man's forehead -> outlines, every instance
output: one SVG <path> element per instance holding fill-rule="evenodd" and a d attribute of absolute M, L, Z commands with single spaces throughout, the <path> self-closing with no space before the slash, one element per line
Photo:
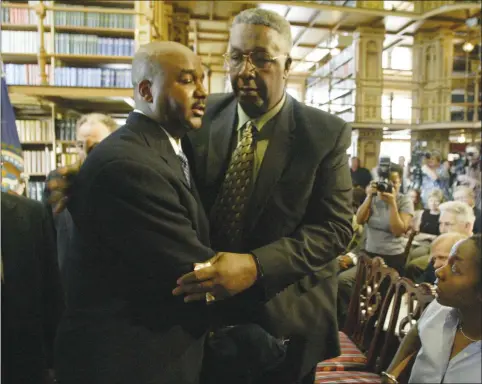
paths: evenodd
<path fill-rule="evenodd" d="M 233 26 L 230 36 L 230 48 L 244 50 L 273 50 L 277 51 L 281 49 L 282 40 L 280 38 L 280 34 L 274 29 L 264 25 L 244 24 L 237 24 Z M 277 41 L 281 42 L 279 45 Z"/>

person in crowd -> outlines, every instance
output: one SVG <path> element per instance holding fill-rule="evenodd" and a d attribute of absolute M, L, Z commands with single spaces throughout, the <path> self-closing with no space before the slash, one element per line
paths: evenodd
<path fill-rule="evenodd" d="M 448 171 L 441 162 L 441 157 L 439 153 L 433 152 L 427 161 L 428 162 L 421 167 L 423 173 L 421 191 L 421 197 L 423 205 L 426 209 L 428 202 L 428 197 L 433 189 L 438 189 L 442 190 L 445 200 L 450 200 L 449 183 L 449 175 Z"/>
<path fill-rule="evenodd" d="M 99 143 L 119 127 L 117 124 L 110 116 L 98 113 L 92 113 L 81 116 L 77 122 L 76 126 L 77 152 L 79 160 L 75 167 L 80 167 L 89 152 Z M 57 253 L 63 286 L 67 285 L 69 282 L 68 276 L 69 272 L 65 267 L 64 262 L 69 252 L 70 242 L 73 223 L 69 211 L 65 209 L 57 213 L 48 200 L 48 191 L 44 190 L 43 201 L 47 208 L 50 220 L 54 228 L 55 239 L 57 246 Z M 64 168 L 52 171 L 47 178 L 47 183 L 53 182 L 54 184 L 59 172 L 63 172 Z"/>
<path fill-rule="evenodd" d="M 211 219 L 212 244 L 215 249 L 226 251 L 209 261 L 211 265 L 180 277 L 174 295 L 185 295 L 185 301 L 214 299 L 229 308 L 222 325 L 254 321 L 276 337 L 287 340 L 288 350 L 286 359 L 276 372 L 260 379 L 260 383 L 272 382 L 287 383 L 298 381 L 312 383 L 317 362 L 339 355 L 336 315 L 336 289 L 337 255 L 344 251 L 352 236 L 351 222 L 351 183 L 346 152 L 351 140 L 351 127 L 337 117 L 299 103 L 285 92 L 292 60 L 289 55 L 292 43 L 289 21 L 274 12 L 261 9 L 249 9 L 236 16 L 230 34 L 230 50 L 226 55 L 234 94 L 211 95 L 208 101 L 202 129 L 191 133 L 183 145 L 188 155 L 202 202 Z M 229 184 L 241 150 L 245 150 L 243 188 L 235 191 Z M 65 178 L 55 187 L 62 193 L 73 182 Z M 229 244 L 224 243 L 227 229 L 235 230 Z M 232 198 L 244 201 L 238 206 L 224 206 Z M 300 287 L 307 292 L 300 297 Z"/>
<path fill-rule="evenodd" d="M 339 257 L 340 271 L 338 275 L 338 313 L 340 325 L 344 322 L 355 282 L 356 274 L 357 254 L 362 250 L 370 256 L 381 256 L 389 266 L 401 272 L 405 263 L 405 243 L 402 235 L 408 230 L 414 213 L 412 201 L 405 195 L 399 193 L 401 183 L 402 169 L 395 164 L 391 167 L 390 180 L 393 185 L 393 193 L 378 192 L 374 183 L 369 187 L 366 199 L 357 211 L 357 223 L 364 226 L 363 235 L 364 239 L 359 242 L 359 248 Z"/>
<path fill-rule="evenodd" d="M 441 204 L 439 208 L 440 212 L 439 223 L 439 229 L 441 234 L 451 232 L 455 232 L 471 236 L 473 233 L 473 228 L 475 217 L 472 210 L 468 204 L 463 202 L 450 201 Z M 411 253 L 412 259 L 407 260 L 407 264 L 405 268 L 405 272 L 406 276 L 416 282 L 427 268 L 430 261 L 429 248 L 427 247 L 424 254 L 415 253 Z"/>
<path fill-rule="evenodd" d="M 394 164 L 391 168 L 390 179 L 392 186 L 392 192 L 383 192 L 377 191 L 376 183 L 372 183 L 366 199 L 357 212 L 357 220 L 358 224 L 366 224 L 365 229 L 367 235 L 366 250 L 367 254 L 371 256 L 381 256 L 389 266 L 394 268 L 401 272 L 405 261 L 405 244 L 402 237 L 409 229 L 411 220 L 414 214 L 413 202 L 406 196 L 400 193 L 402 170 Z"/>
<path fill-rule="evenodd" d="M 176 278 L 215 254 L 209 247 L 208 223 L 193 187 L 187 162 L 179 144 L 180 138 L 190 129 L 200 128 L 206 95 L 202 82 L 203 70 L 199 58 L 185 46 L 172 42 L 153 42 L 141 47 L 133 59 L 132 78 L 136 108 L 129 116 L 124 126 L 101 141 L 86 158 L 75 180 L 67 206 L 74 224 L 69 254 L 65 261 L 69 272 L 67 290 L 68 304 L 60 325 L 56 341 L 56 372 L 61 383 L 79 384 L 92 383 L 167 383 L 198 384 L 209 317 L 204 304 L 187 305 L 171 295 Z"/>
<path fill-rule="evenodd" d="M 409 383 L 482 383 L 482 358 L 481 354 L 482 322 L 482 267 L 481 263 L 482 243 L 480 234 L 458 242 L 452 249 L 447 263 L 436 270 L 436 298 L 427 307 L 418 322 L 410 330 L 401 343 L 399 348 L 387 371 L 382 373 L 383 383 L 395 383 L 397 378 L 392 375 L 402 361 L 416 353 L 416 358 L 410 374 Z"/>
<path fill-rule="evenodd" d="M 368 169 L 361 167 L 360 161 L 358 157 L 352 157 L 351 160 L 351 169 L 350 167 L 351 172 L 352 184 L 354 187 L 358 186 L 364 188 L 366 188 L 370 183 L 372 179 L 371 173 Z"/>
<path fill-rule="evenodd" d="M 475 198 L 475 206 L 480 210 L 482 209 L 481 202 L 481 159 L 480 152 L 479 148 L 475 145 L 468 145 L 465 152 L 467 160 L 467 165 L 464 174 L 457 175 L 457 181 L 462 185 L 470 187 L 474 190 Z"/>
<path fill-rule="evenodd" d="M 351 184 L 346 151 L 350 144 L 350 126 L 337 117 L 299 103 L 285 92 L 292 61 L 290 54 L 292 43 L 290 24 L 286 19 L 271 11 L 260 9 L 249 9 L 236 16 L 231 29 L 227 62 L 234 94 L 213 95 L 209 99 L 202 129 L 191 134 L 196 180 L 205 207 L 211 218 L 211 230 L 214 249 L 252 253 L 259 263 L 260 276 L 254 289 L 234 301 L 239 309 L 232 311 L 237 322 L 257 319 L 267 331 L 279 338 L 289 339 L 287 359 L 275 374 L 263 378 L 260 382 L 290 383 L 303 380 L 312 384 L 317 361 L 338 355 L 336 312 L 336 287 L 337 255 L 343 252 L 352 236 Z M 254 125 L 256 146 L 251 166 L 253 181 L 250 197 L 239 196 L 246 204 L 240 211 L 225 206 L 221 199 L 234 197 L 229 185 L 231 175 L 228 166 L 236 142 L 243 143 L 243 133 Z M 197 295 L 200 300 L 206 291 L 217 298 L 225 296 L 219 273 L 237 269 L 234 258 L 181 278 L 178 294 Z M 239 232 L 226 244 L 226 231 L 232 223 Z M 245 296 L 256 299 L 240 303 Z M 245 219 L 241 222 L 236 222 L 236 214 Z M 301 285 L 307 294 L 299 295 Z M 257 306 L 260 299 L 267 304 Z M 249 278 L 238 273 L 239 278 Z M 208 287 L 199 286 L 203 281 Z"/>
<path fill-rule="evenodd" d="M 402 170 L 403 176 L 402 181 L 401 192 L 405 194 L 408 192 L 408 187 L 410 184 L 410 179 L 409 175 L 410 173 L 410 169 L 409 165 L 406 164 L 406 160 L 404 156 L 399 156 L 398 163 Z"/>
<path fill-rule="evenodd" d="M 408 195 L 412 201 L 413 205 L 414 205 L 414 209 L 416 212 L 419 211 L 423 211 L 423 205 L 421 199 L 421 194 L 420 190 L 416 189 L 411 189 L 408 191 Z"/>
<path fill-rule="evenodd" d="M 45 208 L 39 202 L 11 193 L 1 192 L 1 270 L 2 274 L 1 285 L 1 347 L 2 355 L 1 382 L 5 384 L 49 384 L 54 384 L 53 365 L 53 346 L 55 334 L 64 305 L 53 235 Z"/>
<path fill-rule="evenodd" d="M 439 207 L 443 200 L 443 194 L 441 190 L 435 189 L 429 194 L 428 200 L 428 209 L 423 210 L 420 216 L 418 221 L 414 224 L 414 230 L 423 234 L 426 234 L 434 236 L 434 238 L 440 234 L 439 227 L 439 222 L 440 212 Z"/>
<path fill-rule="evenodd" d="M 468 237 L 467 235 L 455 232 L 448 232 L 437 237 L 430 245 L 430 261 L 428 266 L 424 272 L 416 281 L 416 283 L 421 283 L 425 282 L 433 285 L 436 279 L 435 270 L 436 270 L 442 267 L 447 263 L 450 252 L 453 246 L 459 241 Z"/>
<path fill-rule="evenodd" d="M 481 233 L 482 219 L 481 214 L 481 210 L 476 206 L 475 201 L 475 193 L 473 189 L 467 186 L 460 185 L 456 187 L 453 192 L 454 201 L 458 201 L 467 203 L 471 207 L 473 208 L 475 218 L 473 232 L 476 233 Z"/>

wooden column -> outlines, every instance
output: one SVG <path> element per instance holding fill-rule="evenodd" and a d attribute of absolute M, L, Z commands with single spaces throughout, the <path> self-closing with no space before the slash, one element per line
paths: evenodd
<path fill-rule="evenodd" d="M 39 69 L 40 85 L 48 85 L 49 83 L 46 72 L 47 54 L 45 48 L 45 31 L 44 22 L 46 14 L 46 9 L 43 1 L 39 1 L 39 2 L 35 7 L 35 11 L 38 17 L 38 25 L 39 32 L 38 34 L 39 44 L 38 61 Z"/>
<path fill-rule="evenodd" d="M 371 171 L 375 167 L 377 166 L 380 154 L 380 147 L 383 140 L 383 129 L 361 129 L 359 130 L 354 130 L 354 133 L 358 138 L 356 155 L 360 160 L 363 167 Z"/>
<path fill-rule="evenodd" d="M 355 122 L 381 122 L 381 111 L 383 87 L 383 74 L 382 63 L 383 43 L 385 35 L 385 30 L 380 28 L 362 27 L 358 27 L 354 35 L 355 55 L 355 80 L 356 84 L 355 107 Z"/>

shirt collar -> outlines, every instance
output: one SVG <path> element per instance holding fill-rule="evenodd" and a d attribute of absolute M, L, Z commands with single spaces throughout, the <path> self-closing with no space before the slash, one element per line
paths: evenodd
<path fill-rule="evenodd" d="M 261 131 L 262 128 L 273 118 L 279 113 L 283 106 L 286 99 L 286 92 L 278 104 L 261 116 L 255 119 L 251 119 L 242 108 L 238 102 L 237 109 L 238 121 L 237 130 L 241 129 L 248 121 L 252 121 L 256 127 L 257 131 Z"/>
<path fill-rule="evenodd" d="M 180 143 L 180 139 L 179 142 L 175 139 L 161 126 L 160 126 L 162 130 L 166 133 L 176 155 L 179 155 L 182 151 L 182 150 Z M 132 111 L 143 115 L 146 116 L 145 113 L 144 113 L 138 109 L 134 109 L 134 111 Z"/>

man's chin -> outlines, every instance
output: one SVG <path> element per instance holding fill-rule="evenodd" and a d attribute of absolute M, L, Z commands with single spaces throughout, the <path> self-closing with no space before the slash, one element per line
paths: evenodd
<path fill-rule="evenodd" d="M 189 121 L 188 125 L 191 131 L 192 130 L 197 130 L 201 128 L 202 124 L 202 118 L 200 117 L 192 117 Z"/>

